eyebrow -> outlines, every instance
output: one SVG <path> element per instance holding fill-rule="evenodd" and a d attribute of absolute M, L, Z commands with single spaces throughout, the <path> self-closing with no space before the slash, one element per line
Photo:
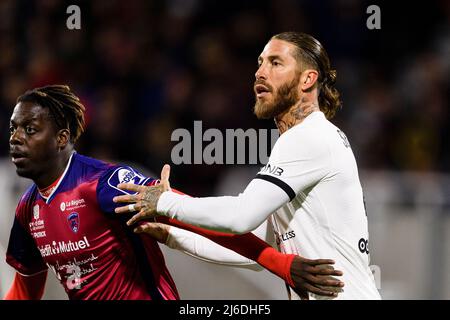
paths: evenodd
<path fill-rule="evenodd" d="M 276 59 L 278 59 L 283 60 L 280 55 L 268 55 L 266 59 L 270 61 L 272 61 Z M 263 60 L 265 59 L 261 57 L 263 56 L 259 56 L 257 62 L 258 60 L 258 64 L 259 63 Z"/>
<path fill-rule="evenodd" d="M 39 117 L 38 116 L 34 116 L 31 118 L 26 118 L 21 122 L 27 124 L 28 124 L 34 121 L 37 121 Z M 10 123 L 13 124 L 17 124 L 16 120 L 10 119 Z"/>

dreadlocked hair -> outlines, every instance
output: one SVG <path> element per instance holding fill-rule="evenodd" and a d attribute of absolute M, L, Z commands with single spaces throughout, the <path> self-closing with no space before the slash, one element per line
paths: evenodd
<path fill-rule="evenodd" d="M 84 116 L 85 108 L 78 97 L 72 92 L 69 86 L 65 85 L 50 85 L 33 89 L 27 91 L 17 99 L 17 103 L 22 102 L 32 102 L 37 104 L 44 108 L 48 108 L 50 116 L 54 119 L 57 129 L 68 129 L 70 133 L 70 142 L 75 143 L 83 132 L 85 123 Z"/>

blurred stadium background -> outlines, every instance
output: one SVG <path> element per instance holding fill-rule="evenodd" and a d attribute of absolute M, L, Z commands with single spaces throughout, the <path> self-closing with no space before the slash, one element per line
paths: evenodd
<path fill-rule="evenodd" d="M 381 274 L 381 294 L 386 299 L 450 299 L 450 118 L 449 114 L 450 38 L 450 1 L 428 1 L 424 4 L 369 2 L 352 0 L 322 1 L 307 0 L 215 1 L 188 0 L 144 1 L 133 0 L 55 1 L 1 0 L 0 8 L 0 218 L 0 296 L 4 295 L 12 280 L 14 271 L 3 262 L 16 203 L 29 181 L 17 178 L 8 156 L 8 124 L 16 97 L 27 89 L 51 83 L 67 83 L 80 95 L 87 108 L 88 129 L 77 146 L 78 152 L 102 159 L 133 164 L 145 171 L 158 173 L 165 162 L 170 163 L 171 133 L 176 128 L 193 129 L 193 120 L 203 120 L 203 128 L 274 128 L 271 121 L 257 121 L 251 112 L 254 100 L 252 89 L 257 57 L 270 36 L 283 31 L 294 30 L 310 33 L 323 42 L 338 73 L 337 85 L 345 105 L 334 121 L 347 134 L 358 162 L 367 204 L 370 233 L 371 264 L 379 266 Z M 283 283 L 266 271 L 255 272 L 203 263 L 179 253 L 164 249 L 168 262 L 183 299 L 287 299 Z M 192 195 L 237 194 L 257 171 L 259 166 L 195 165 L 172 166 L 172 184 Z M 66 9 L 72 3 L 81 7 L 81 30 L 68 30 Z M 381 30 L 368 30 L 366 7 L 377 3 L 381 9 Z M 45 299 L 67 299 L 50 273 Z"/>

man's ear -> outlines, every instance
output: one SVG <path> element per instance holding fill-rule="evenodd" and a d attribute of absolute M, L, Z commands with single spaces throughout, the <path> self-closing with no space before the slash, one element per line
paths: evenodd
<path fill-rule="evenodd" d="M 70 131 L 67 129 L 62 129 L 58 131 L 57 136 L 57 145 L 59 149 L 63 149 L 70 141 Z"/>
<path fill-rule="evenodd" d="M 302 73 L 300 81 L 302 91 L 308 91 L 313 88 L 316 83 L 317 83 L 318 77 L 319 75 L 317 71 L 313 69 L 307 69 L 302 72 Z"/>

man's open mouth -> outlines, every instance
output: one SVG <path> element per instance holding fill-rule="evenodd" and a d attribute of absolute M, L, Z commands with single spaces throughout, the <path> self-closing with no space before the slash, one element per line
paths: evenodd
<path fill-rule="evenodd" d="M 254 87 L 255 94 L 256 92 L 257 97 L 261 97 L 265 95 L 270 93 L 270 91 L 268 87 L 264 85 L 260 84 L 259 84 Z"/>
<path fill-rule="evenodd" d="M 15 163 L 19 162 L 27 158 L 26 154 L 21 152 L 13 151 L 9 153 L 12 159 L 12 162 Z"/>

